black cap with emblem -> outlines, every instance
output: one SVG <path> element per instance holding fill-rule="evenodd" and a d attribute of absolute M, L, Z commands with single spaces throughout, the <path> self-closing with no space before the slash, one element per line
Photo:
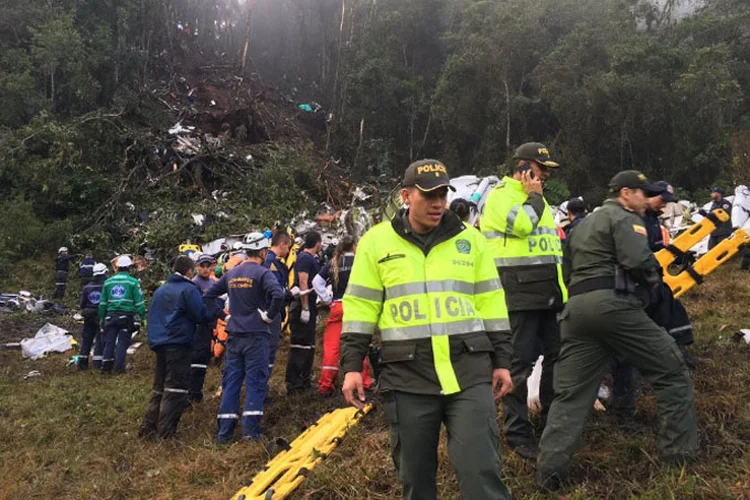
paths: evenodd
<path fill-rule="evenodd" d="M 545 167 L 552 168 L 559 168 L 559 164 L 551 160 L 547 147 L 543 143 L 529 142 L 518 147 L 513 157 L 514 160 L 523 160 L 536 162 Z"/>
<path fill-rule="evenodd" d="M 450 185 L 450 178 L 447 172 L 446 166 L 439 161 L 430 159 L 425 159 L 413 163 L 406 169 L 403 183 L 404 187 L 417 187 L 420 191 L 427 192 L 443 187 L 447 187 L 455 192 L 455 187 Z"/>
<path fill-rule="evenodd" d="M 622 188 L 638 189 L 642 189 L 647 196 L 650 197 L 659 195 L 664 191 L 662 187 L 650 183 L 647 177 L 641 172 L 634 170 L 621 171 L 613 177 L 609 183 L 610 193 L 617 194 Z"/>

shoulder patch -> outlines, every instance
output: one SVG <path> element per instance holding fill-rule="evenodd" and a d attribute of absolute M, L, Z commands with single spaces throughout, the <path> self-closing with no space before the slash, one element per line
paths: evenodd
<path fill-rule="evenodd" d="M 647 231 L 645 227 L 641 225 L 635 224 L 633 224 L 633 228 L 634 232 L 642 235 L 647 236 Z"/>

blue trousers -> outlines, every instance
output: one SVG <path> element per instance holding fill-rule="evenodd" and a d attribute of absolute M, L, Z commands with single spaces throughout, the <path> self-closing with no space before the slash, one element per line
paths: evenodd
<path fill-rule="evenodd" d="M 89 355 L 95 339 L 99 331 L 99 323 L 98 318 L 95 314 L 94 316 L 85 318 L 84 321 L 82 335 L 82 341 L 78 356 L 78 367 L 81 369 L 87 369 L 88 367 Z"/>
<path fill-rule="evenodd" d="M 110 372 L 114 365 L 114 371 L 124 373 L 127 350 L 130 345 L 131 337 L 134 327 L 134 321 L 132 313 L 125 313 L 113 312 L 105 317 L 104 336 L 104 347 L 101 370 L 104 372 Z"/>
<path fill-rule="evenodd" d="M 260 424 L 263 414 L 263 405 L 268 389 L 269 367 L 268 368 L 270 336 L 264 332 L 236 334 L 230 332 L 227 341 L 222 383 L 223 393 L 217 418 L 218 428 L 217 442 L 227 442 L 232 439 L 237 421 L 242 417 L 242 431 L 244 437 L 259 438 L 261 434 Z M 240 417 L 240 394 L 243 378 L 245 382 L 245 401 L 244 410 Z"/>
<path fill-rule="evenodd" d="M 274 320 L 272 324 L 269 327 L 271 335 L 270 337 L 269 356 L 269 378 L 274 366 L 277 352 L 280 341 L 282 319 L 280 313 Z"/>

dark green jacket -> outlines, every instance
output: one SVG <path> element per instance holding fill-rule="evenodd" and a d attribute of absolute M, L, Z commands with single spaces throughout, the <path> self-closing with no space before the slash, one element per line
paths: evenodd
<path fill-rule="evenodd" d="M 604 202 L 602 208 L 592 213 L 569 234 L 563 264 L 565 276 L 571 288 L 584 281 L 594 278 L 614 277 L 617 268 L 622 268 L 634 283 L 644 286 L 652 286 L 660 282 L 660 267 L 649 247 L 647 233 L 643 220 L 635 213 L 627 209 L 615 200 L 611 199 Z"/>

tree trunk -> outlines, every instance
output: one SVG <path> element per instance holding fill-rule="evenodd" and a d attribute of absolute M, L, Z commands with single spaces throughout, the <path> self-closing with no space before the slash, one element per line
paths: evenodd
<path fill-rule="evenodd" d="M 338 96 L 339 73 L 341 60 L 342 36 L 345 18 L 346 8 L 346 0 L 341 0 L 341 16 L 339 30 L 336 67 L 334 81 L 333 96 L 331 109 L 338 109 L 340 106 Z M 333 116 L 333 119 L 329 122 L 328 131 L 326 142 L 326 152 L 329 152 L 330 145 L 331 129 L 338 120 L 340 116 Z"/>
<path fill-rule="evenodd" d="M 243 51 L 241 65 L 241 70 L 244 72 L 246 65 L 251 37 L 252 33 L 252 14 L 255 0 L 250 0 L 248 7 L 247 21 L 246 32 Z"/>
<path fill-rule="evenodd" d="M 505 91 L 506 117 L 506 153 L 510 153 L 510 144 L 511 126 L 510 103 L 509 84 L 508 86 L 507 75 L 503 80 Z"/>

